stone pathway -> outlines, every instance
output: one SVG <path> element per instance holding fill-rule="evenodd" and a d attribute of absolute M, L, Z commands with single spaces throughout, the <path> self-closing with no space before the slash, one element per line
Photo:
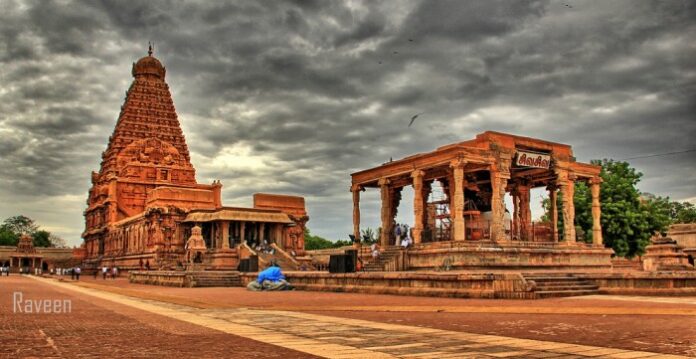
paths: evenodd
<path fill-rule="evenodd" d="M 204 309 L 146 299 L 138 299 L 122 295 L 45 279 L 36 279 L 43 282 L 153 313 L 258 341 L 327 358 L 624 358 L 684 358 L 680 356 L 544 341 L 520 339 L 508 337 L 477 334 L 342 318 L 288 311 L 246 309 L 242 308 Z"/>
<path fill-rule="evenodd" d="M 575 297 L 575 299 L 604 300 L 634 301 L 643 302 L 663 303 L 682 304 L 696 305 L 696 297 L 661 297 L 639 296 L 613 295 L 592 295 L 590 296 L 585 296 Z"/>

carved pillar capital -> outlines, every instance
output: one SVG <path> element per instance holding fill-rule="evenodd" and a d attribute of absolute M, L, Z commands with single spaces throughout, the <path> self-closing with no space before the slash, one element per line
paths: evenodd
<path fill-rule="evenodd" d="M 351 184 L 350 191 L 353 192 L 358 192 L 363 191 L 365 190 L 363 186 L 358 184 L 353 184 L 352 186 Z"/>
<path fill-rule="evenodd" d="M 391 180 L 389 178 L 385 177 L 378 179 L 378 184 L 380 187 L 385 186 L 389 186 L 387 185 L 391 184 Z"/>
<path fill-rule="evenodd" d="M 467 161 L 464 160 L 460 158 L 461 159 L 457 159 L 450 161 L 449 166 L 454 169 L 460 168 L 463 169 L 465 165 L 466 167 Z"/>
<path fill-rule="evenodd" d="M 421 178 L 425 175 L 425 171 L 418 169 L 415 170 L 411 172 L 411 177 L 415 179 L 417 178 Z"/>

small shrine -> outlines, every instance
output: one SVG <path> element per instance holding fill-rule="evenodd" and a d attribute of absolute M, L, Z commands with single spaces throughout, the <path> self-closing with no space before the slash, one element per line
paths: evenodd
<path fill-rule="evenodd" d="M 36 269 L 43 269 L 43 255 L 37 252 L 33 244 L 33 240 L 31 236 L 27 234 L 23 234 L 20 238 L 15 253 L 10 254 L 10 267 L 15 271 L 19 271 L 25 273 L 34 273 Z"/>

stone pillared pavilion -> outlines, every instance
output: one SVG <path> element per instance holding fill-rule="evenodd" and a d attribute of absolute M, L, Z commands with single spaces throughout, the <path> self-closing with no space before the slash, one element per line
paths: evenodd
<path fill-rule="evenodd" d="M 238 267 L 240 247 L 251 248 L 265 241 L 279 250 L 301 255 L 304 251 L 304 226 L 308 219 L 303 197 L 263 194 L 254 194 L 254 208 L 223 207 L 221 199 L 222 185 L 218 180 L 209 185 L 196 182 L 195 172 L 168 85 L 165 80 L 166 70 L 160 61 L 154 57 L 150 48 L 148 55 L 138 60 L 132 67 L 133 82 L 128 90 L 113 133 L 103 154 L 100 171 L 92 173 L 92 186 L 89 191 L 85 213 L 86 226 L 83 234 L 87 267 L 118 266 L 126 270 L 149 266 L 153 268 L 175 268 L 185 261 L 185 245 L 193 226 L 200 225 L 208 251 L 201 266 L 210 269 L 229 269 Z"/>
<path fill-rule="evenodd" d="M 601 167 L 576 161 L 570 146 L 537 139 L 489 131 L 478 135 L 472 140 L 443 146 L 431 152 L 414 155 L 352 174 L 353 212 L 353 231 L 356 238 L 360 238 L 360 193 L 370 188 L 379 189 L 381 198 L 381 236 L 379 240 L 383 248 L 398 246 L 394 229 L 396 213 L 403 188 L 411 186 L 414 194 L 412 232 L 414 245 L 400 265 L 383 265 L 404 270 L 434 269 L 444 265 L 456 269 L 535 269 L 595 270 L 610 269 L 612 251 L 603 247 L 600 218 L 601 212 L 599 197 Z M 573 203 L 575 181 L 585 181 L 590 185 L 592 195 L 593 243 L 576 242 L 575 215 Z M 551 223 L 534 223 L 531 217 L 530 190 L 541 187 L 548 191 L 551 205 Z M 507 210 L 504 200 L 506 194 L 510 195 L 514 207 Z M 559 193 L 563 203 L 559 211 L 556 204 Z M 562 215 L 563 228 L 558 227 L 558 212 Z"/>

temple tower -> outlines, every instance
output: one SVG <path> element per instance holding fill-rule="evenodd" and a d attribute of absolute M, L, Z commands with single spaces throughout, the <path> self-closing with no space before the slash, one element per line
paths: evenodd
<path fill-rule="evenodd" d="M 190 161 L 190 156 L 165 77 L 166 69 L 158 59 L 154 57 L 151 46 L 147 55 L 133 64 L 132 71 L 133 81 L 126 93 L 126 97 L 106 150 L 102 154 L 100 172 L 92 172 L 92 186 L 89 191 L 85 213 L 86 225 L 84 236 L 88 259 L 108 255 L 153 251 L 159 248 L 173 245 L 170 239 L 175 238 L 172 211 L 182 213 L 195 208 L 219 208 L 221 184 L 206 185 L 196 184 L 195 170 Z M 139 221 L 140 217 L 147 217 L 142 224 L 123 226 L 123 222 Z"/>

